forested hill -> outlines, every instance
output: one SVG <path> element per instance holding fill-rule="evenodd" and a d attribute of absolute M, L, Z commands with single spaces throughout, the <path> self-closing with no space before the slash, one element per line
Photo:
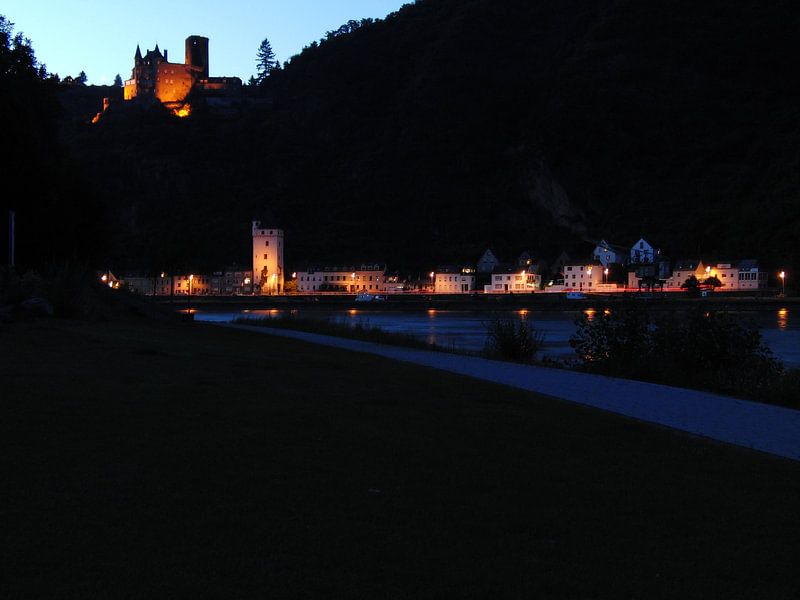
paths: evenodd
<path fill-rule="evenodd" d="M 157 113 L 108 115 L 98 125 L 70 133 L 70 143 L 106 199 L 113 220 L 116 261 L 126 266 L 209 265 L 248 259 L 248 221 L 262 214 L 286 228 L 288 261 L 376 258 L 409 269 L 454 260 L 475 260 L 489 244 L 505 257 L 525 249 L 546 255 L 583 238 L 603 237 L 624 244 L 644 235 L 672 256 L 747 257 L 800 264 L 795 238 L 800 222 L 800 63 L 795 36 L 800 29 L 800 5 L 794 2 L 654 0 L 643 2 L 609 0 L 420 0 L 385 19 L 311 45 L 257 90 L 270 102 L 230 120 L 198 115 L 182 122 Z"/>

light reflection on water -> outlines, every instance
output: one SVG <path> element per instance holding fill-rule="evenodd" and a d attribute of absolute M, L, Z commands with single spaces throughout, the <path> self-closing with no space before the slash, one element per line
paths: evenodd
<path fill-rule="evenodd" d="M 229 322 L 238 317 L 259 318 L 279 318 L 288 314 L 305 318 L 333 319 L 353 326 L 358 324 L 369 327 L 377 327 L 388 332 L 408 334 L 443 347 L 476 352 L 484 348 L 487 326 L 493 315 L 485 312 L 453 311 L 432 309 L 417 311 L 371 311 L 362 309 L 336 310 L 270 309 L 229 311 L 217 311 L 200 308 L 194 310 L 196 321 Z M 545 334 L 543 355 L 560 358 L 573 355 L 573 351 L 569 345 L 569 339 L 575 331 L 575 320 L 584 314 L 590 320 L 597 317 L 597 310 L 591 308 L 584 311 L 540 312 L 524 309 L 503 313 L 519 319 L 530 321 L 539 333 Z M 792 309 L 782 308 L 776 311 L 751 311 L 742 314 L 749 319 L 761 330 L 764 341 L 787 366 L 800 367 L 800 327 L 791 318 Z"/>
<path fill-rule="evenodd" d="M 777 326 L 779 330 L 786 330 L 788 327 L 788 321 L 789 311 L 785 308 L 780 308 L 777 313 Z"/>

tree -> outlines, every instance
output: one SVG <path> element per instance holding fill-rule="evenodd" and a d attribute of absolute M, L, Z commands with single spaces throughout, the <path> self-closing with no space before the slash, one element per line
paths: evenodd
<path fill-rule="evenodd" d="M 86 73 L 82 70 L 79 74 L 74 80 L 74 83 L 81 85 L 86 85 L 88 79 Z"/>
<path fill-rule="evenodd" d="M 256 59 L 257 69 L 256 82 L 260 84 L 271 74 L 275 67 L 275 54 L 271 47 L 269 40 L 266 37 L 259 46 Z"/>
<path fill-rule="evenodd" d="M 113 85 L 116 87 L 123 87 L 123 82 L 121 77 L 120 74 L 117 74 L 114 79 L 114 81 Z"/>

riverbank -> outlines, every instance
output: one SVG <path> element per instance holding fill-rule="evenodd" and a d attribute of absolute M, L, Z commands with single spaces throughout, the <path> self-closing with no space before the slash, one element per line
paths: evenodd
<path fill-rule="evenodd" d="M 119 597 L 169 596 L 378 597 L 390 594 L 419 598 L 458 597 L 797 597 L 794 551 L 799 534 L 800 468 L 796 463 L 700 439 L 527 392 L 366 355 L 200 324 L 131 320 L 103 322 L 43 320 L 12 325 L 0 334 L 0 377 L 3 383 L 1 430 L 5 443 L 2 512 L 6 517 L 3 556 L 9 575 L 3 583 L 4 596 Z"/>
<path fill-rule="evenodd" d="M 395 294 L 384 295 L 385 301 L 357 302 L 355 294 L 331 294 L 307 296 L 297 295 L 273 296 L 192 296 L 190 300 L 185 296 L 151 298 L 155 303 L 180 309 L 185 309 L 193 307 L 211 309 L 278 309 L 295 308 L 312 309 L 353 308 L 374 311 L 415 311 L 423 309 L 485 311 L 529 308 L 527 309 L 560 311 L 577 310 L 626 302 L 640 302 L 654 309 L 670 310 L 696 306 L 705 306 L 718 310 L 754 310 L 785 307 L 800 307 L 800 297 L 752 296 L 718 292 L 704 298 L 690 298 L 682 294 L 648 295 L 634 293 L 626 294 L 594 294 L 578 300 L 567 299 L 565 295 L 552 293 L 495 295 Z"/>

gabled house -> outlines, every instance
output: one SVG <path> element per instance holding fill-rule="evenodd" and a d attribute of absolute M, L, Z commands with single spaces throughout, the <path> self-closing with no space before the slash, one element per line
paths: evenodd
<path fill-rule="evenodd" d="M 630 248 L 630 258 L 629 260 L 631 264 L 641 264 L 654 263 L 658 254 L 661 252 L 657 250 L 643 238 L 641 238 Z"/>
<path fill-rule="evenodd" d="M 600 262 L 605 268 L 612 264 L 620 264 L 625 265 L 629 261 L 630 249 L 617 245 L 613 245 L 602 239 L 595 247 L 592 253 L 593 260 Z"/>
<path fill-rule="evenodd" d="M 477 273 L 492 273 L 495 268 L 501 263 L 490 249 L 487 249 L 478 261 L 477 264 Z"/>

